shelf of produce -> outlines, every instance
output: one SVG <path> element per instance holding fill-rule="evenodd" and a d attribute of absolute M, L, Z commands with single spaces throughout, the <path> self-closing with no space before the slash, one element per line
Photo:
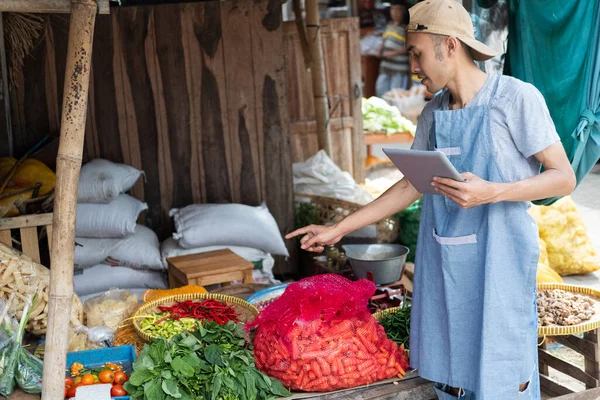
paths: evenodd
<path fill-rule="evenodd" d="M 413 143 L 414 139 L 413 135 L 408 132 L 399 132 L 389 135 L 384 132 L 364 132 L 364 141 L 367 146 L 370 146 L 376 144 L 406 143 Z"/>

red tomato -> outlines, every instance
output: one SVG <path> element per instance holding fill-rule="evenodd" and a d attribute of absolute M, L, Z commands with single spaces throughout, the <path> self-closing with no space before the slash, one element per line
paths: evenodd
<path fill-rule="evenodd" d="M 74 384 L 73 379 L 69 377 L 65 377 L 65 386 L 72 386 Z"/>
<path fill-rule="evenodd" d="M 70 387 L 67 392 L 67 397 L 71 398 L 76 396 L 76 389 L 82 384 L 77 384 Z"/>
<path fill-rule="evenodd" d="M 123 388 L 121 384 L 117 384 L 113 386 L 111 390 L 111 396 L 115 397 L 128 395 L 125 389 Z"/>

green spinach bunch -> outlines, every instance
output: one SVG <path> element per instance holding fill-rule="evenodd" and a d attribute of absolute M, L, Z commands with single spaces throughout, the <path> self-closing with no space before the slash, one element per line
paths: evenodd
<path fill-rule="evenodd" d="M 250 345 L 243 330 L 243 325 L 231 321 L 222 326 L 212 321 L 207 321 L 200 325 L 196 331 L 190 333 L 186 332 L 175 336 L 169 341 L 163 338 L 154 340 L 144 347 L 140 355 L 133 364 L 134 371 L 124 386 L 131 396 L 131 400 L 169 400 L 173 399 L 188 400 L 268 400 L 292 395 L 280 382 L 261 373 L 256 367 Z"/>

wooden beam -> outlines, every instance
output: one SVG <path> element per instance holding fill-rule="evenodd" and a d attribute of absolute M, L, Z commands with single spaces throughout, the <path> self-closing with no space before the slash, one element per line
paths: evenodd
<path fill-rule="evenodd" d="M 580 392 L 562 396 L 553 398 L 553 400 L 596 400 L 600 399 L 600 389 L 592 389 Z"/>
<path fill-rule="evenodd" d="M 64 85 L 60 140 L 57 157 L 54 213 L 51 252 L 51 263 L 48 306 L 48 320 L 46 350 L 44 360 L 42 400 L 54 400 L 64 397 L 64 372 L 66 368 L 66 357 L 68 345 L 68 332 L 73 296 L 73 275 L 76 207 L 79 178 L 82 160 L 86 121 L 93 38 L 97 7 L 96 0 L 73 0 L 70 24 Z"/>
<path fill-rule="evenodd" d="M 14 150 L 13 137 L 10 108 L 10 98 L 8 76 L 8 72 L 6 52 L 4 33 L 4 15 L 0 12 L 0 62 L 2 86 L 2 94 L 1 98 L 4 103 L 4 108 L 6 127 L 6 133 L 7 135 L 5 143 L 9 150 L 4 153 L 12 158 Z"/>
<path fill-rule="evenodd" d="M 592 388 L 598 387 L 598 380 L 577 366 L 571 363 L 558 358 L 549 353 L 547 350 L 542 349 L 538 349 L 538 356 L 540 364 L 543 363 L 546 367 L 550 367 L 566 374 L 569 376 L 578 380 L 585 384 L 587 388 L 594 387 Z"/>
<path fill-rule="evenodd" d="M 34 227 L 52 224 L 53 218 L 53 213 L 47 213 L 45 214 L 38 214 L 22 216 L 10 218 L 0 218 L 0 230 L 7 230 L 11 229 L 20 228 Z"/>
<path fill-rule="evenodd" d="M 551 378 L 546 375 L 540 374 L 540 384 L 542 393 L 548 394 L 554 397 L 575 393 L 574 391 L 560 384 Z"/>
<path fill-rule="evenodd" d="M 552 340 L 563 345 L 572 349 L 580 353 L 587 359 L 595 360 L 598 350 L 598 346 L 597 344 L 585 339 L 581 339 L 576 336 L 572 335 L 566 336 L 551 336 Z"/>
<path fill-rule="evenodd" d="M 598 343 L 600 342 L 600 338 L 599 329 L 594 329 L 593 331 L 585 332 L 584 335 L 584 339 L 596 344 L 596 352 L 593 357 L 585 357 L 585 371 L 590 375 L 595 378 L 595 382 L 586 382 L 586 389 L 596 388 L 600 386 L 599 384 L 600 374 L 600 367 L 598 349 Z"/>
<path fill-rule="evenodd" d="M 0 12 L 11 12 L 34 13 L 71 13 L 71 0 L 0 0 Z M 109 0 L 97 0 L 97 9 L 99 14 L 109 14 Z"/>
<path fill-rule="evenodd" d="M 312 61 L 311 66 L 311 73 L 314 103 L 317 126 L 317 133 L 319 148 L 325 150 L 330 157 L 332 157 L 332 143 L 329 122 L 329 107 L 325 75 L 325 70 L 321 37 L 321 29 L 319 13 L 318 0 L 306 0 L 305 4 L 306 10 L 306 18 L 308 39 L 308 43 Z"/>

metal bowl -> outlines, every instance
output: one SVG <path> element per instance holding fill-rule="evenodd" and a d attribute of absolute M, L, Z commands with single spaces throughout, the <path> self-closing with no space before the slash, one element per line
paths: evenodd
<path fill-rule="evenodd" d="M 373 280 L 376 285 L 392 283 L 400 280 L 404 271 L 404 267 L 409 250 L 407 247 L 395 244 L 369 244 L 365 245 L 346 245 L 342 246 L 351 265 L 353 272 L 357 278 L 368 278 L 368 273 L 372 272 Z"/>

